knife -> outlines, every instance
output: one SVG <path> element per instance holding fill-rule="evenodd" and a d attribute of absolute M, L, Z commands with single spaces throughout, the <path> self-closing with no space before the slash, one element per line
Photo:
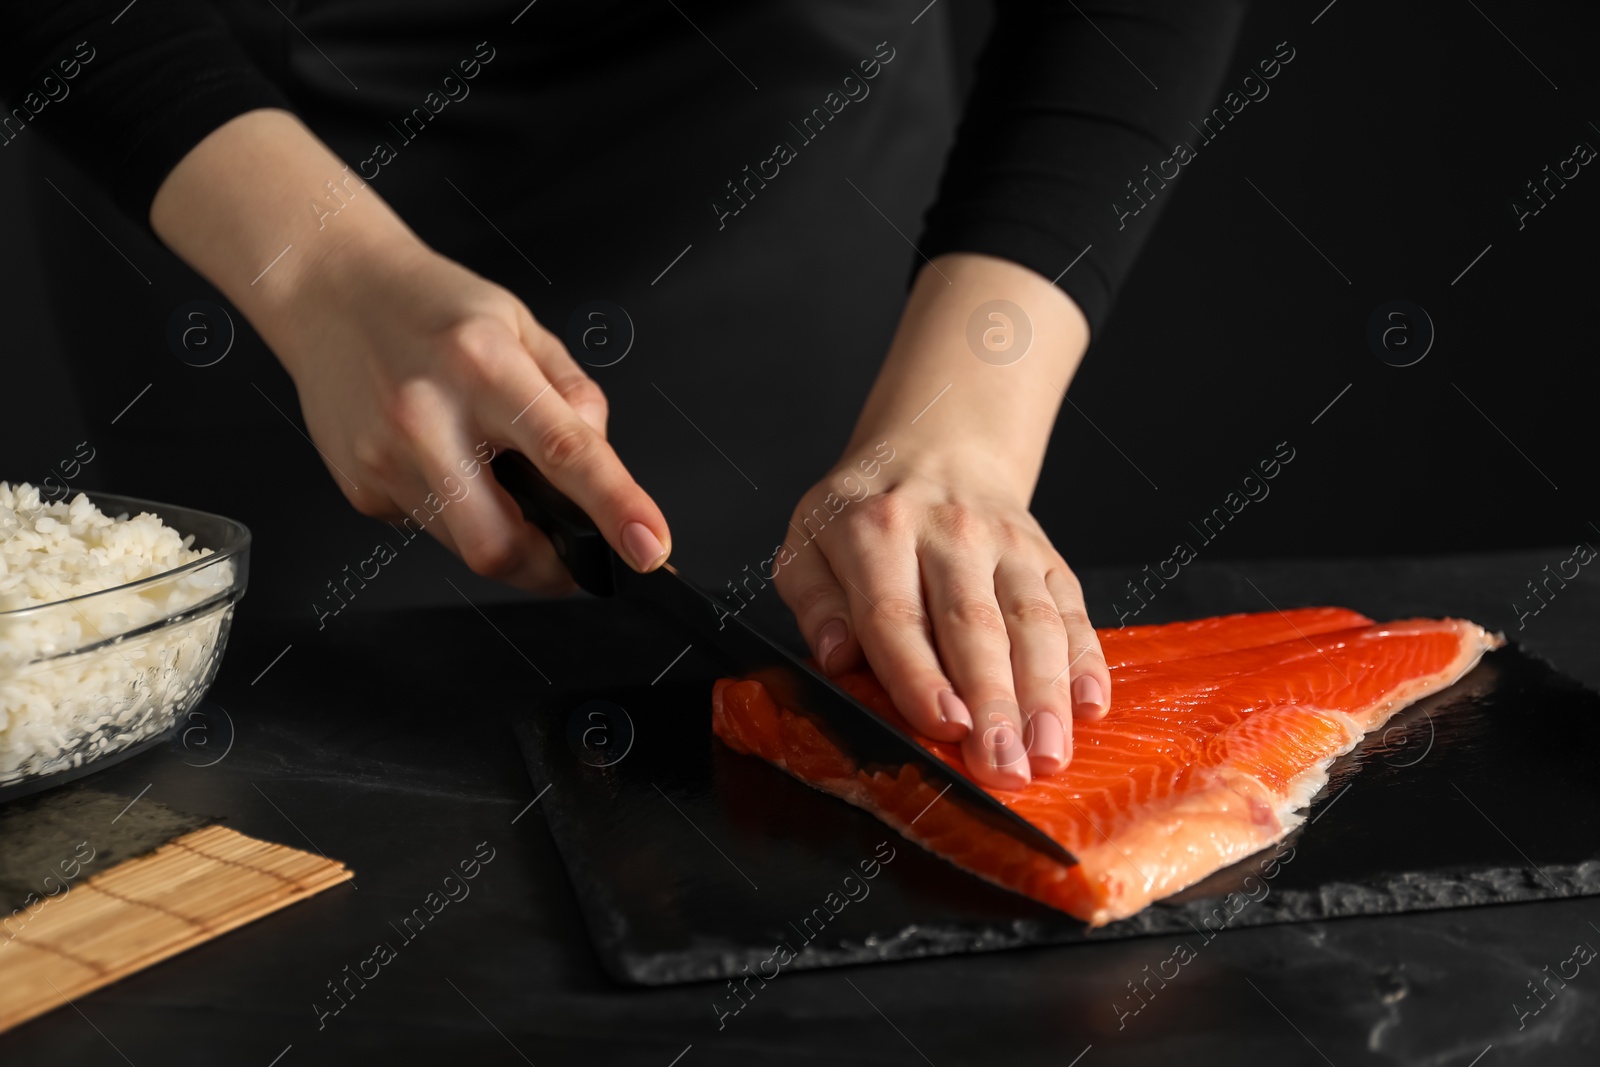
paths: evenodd
<path fill-rule="evenodd" d="M 667 563 L 647 574 L 638 574 L 614 552 L 587 514 L 550 483 L 524 455 L 506 451 L 490 463 L 496 478 L 518 504 L 524 516 L 544 533 L 577 583 L 586 591 L 601 597 L 619 596 L 664 610 L 734 665 L 736 675 L 762 682 L 779 705 L 806 717 L 868 773 L 881 768 L 894 773 L 907 763 L 916 767 L 926 783 L 942 789 L 938 799 L 957 805 L 969 816 L 1064 865 L 1073 865 L 1078 861 L 1060 844 L 933 755 L 909 735 L 882 718 L 782 646 L 765 637 Z"/>

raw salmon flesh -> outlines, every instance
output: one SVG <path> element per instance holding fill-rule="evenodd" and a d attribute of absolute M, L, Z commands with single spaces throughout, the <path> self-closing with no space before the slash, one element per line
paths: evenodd
<path fill-rule="evenodd" d="M 721 679 L 713 691 L 713 728 L 734 751 L 764 758 L 802 781 L 857 805 L 957 866 L 1098 926 L 1120 919 L 1284 838 L 1305 817 L 1299 813 L 1326 782 L 1329 765 L 1406 705 L 1452 684 L 1504 639 L 1467 620 L 1414 619 L 1381 624 L 1343 608 L 1310 608 L 1098 631 L 1112 678 L 1112 705 L 1102 720 L 1074 722 L 1070 766 L 1018 790 L 985 789 L 1060 843 L 1080 861 L 1064 866 L 964 816 L 912 767 L 866 773 L 805 718 L 777 705 L 758 681 Z M 838 682 L 875 712 L 910 731 L 872 674 L 858 671 Z M 918 737 L 922 744 L 946 763 L 966 773 L 959 746 Z"/>

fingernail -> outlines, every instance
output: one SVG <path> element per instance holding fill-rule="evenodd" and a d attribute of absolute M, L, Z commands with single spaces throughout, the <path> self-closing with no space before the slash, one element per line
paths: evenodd
<path fill-rule="evenodd" d="M 1005 782 L 1004 788 L 1018 788 L 1027 784 L 1031 777 L 1025 745 L 1017 730 L 1009 723 L 990 728 L 986 733 L 984 741 L 996 769 L 1011 780 Z"/>
<path fill-rule="evenodd" d="M 834 653 L 844 642 L 849 634 L 843 621 L 835 619 L 828 622 L 819 633 L 817 643 L 817 656 L 819 665 L 823 668 L 824 672 L 828 672 L 829 662 Z"/>
<path fill-rule="evenodd" d="M 630 522 L 623 527 L 621 539 L 626 553 L 635 569 L 642 572 L 665 554 L 665 549 L 654 533 L 644 524 L 637 522 Z"/>
<path fill-rule="evenodd" d="M 1032 735 L 1028 745 L 1029 754 L 1036 761 L 1046 761 L 1051 764 L 1050 773 L 1065 764 L 1065 732 L 1062 722 L 1054 712 L 1043 711 L 1034 715 L 1030 721 Z"/>
<path fill-rule="evenodd" d="M 1100 684 L 1092 675 L 1082 675 L 1072 683 L 1072 693 L 1075 712 L 1086 713 L 1096 713 L 1104 708 L 1104 694 Z"/>
<path fill-rule="evenodd" d="M 945 722 L 971 729 L 973 722 L 969 711 L 964 703 L 951 689 L 944 689 L 937 694 L 937 704 L 942 718 Z"/>

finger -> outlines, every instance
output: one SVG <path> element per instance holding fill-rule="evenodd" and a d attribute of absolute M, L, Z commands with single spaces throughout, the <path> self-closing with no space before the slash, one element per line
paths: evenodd
<path fill-rule="evenodd" d="M 1028 749 L 1032 772 L 1052 775 L 1065 767 L 1070 759 L 1071 699 L 1066 685 L 1056 685 L 1069 661 L 1069 641 L 1058 607 L 1044 580 L 1042 568 L 1018 552 L 1003 556 L 995 571 L 995 592 L 1005 623 L 1010 652 L 1010 664 L 1018 701 L 1026 718 Z"/>
<path fill-rule="evenodd" d="M 1072 756 L 1072 738 L 1069 715 L 1065 717 L 1051 711 L 1041 711 L 1032 715 L 1028 720 L 1025 728 L 1028 732 L 1028 748 L 1031 770 L 1035 776 L 1057 774 L 1069 764 Z"/>
<path fill-rule="evenodd" d="M 398 528 L 409 540 L 415 537 L 417 531 L 421 530 L 431 536 L 458 558 L 461 554 L 454 537 L 444 521 L 435 521 L 436 516 L 427 507 L 425 502 L 430 491 L 422 480 L 418 479 L 413 489 L 404 494 L 402 498 L 419 502 L 409 514 L 403 514 L 398 521 Z"/>
<path fill-rule="evenodd" d="M 851 609 L 848 597 L 824 555 L 813 546 L 804 543 L 797 551 L 786 542 L 775 555 L 772 578 L 780 596 L 793 613 L 817 663 L 826 674 L 835 675 L 859 665 L 862 657 L 860 646 L 850 626 Z M 776 562 L 780 558 L 788 561 L 781 565 Z"/>
<path fill-rule="evenodd" d="M 1015 693 L 1005 620 L 996 598 L 994 570 L 986 555 L 976 555 L 968 544 L 944 543 L 925 548 L 922 557 L 923 577 L 937 650 L 958 694 L 972 711 L 975 728 L 962 744 L 968 770 L 983 783 L 1002 788 L 1021 788 L 1032 778 L 1023 718 Z"/>
<path fill-rule="evenodd" d="M 830 543 L 824 555 L 843 585 L 850 605 L 850 625 L 869 664 L 902 715 L 915 730 L 935 740 L 959 741 L 968 735 L 974 720 L 938 663 L 926 609 L 923 604 L 910 524 L 896 517 L 884 522 L 844 528 L 845 537 Z M 825 542 L 817 540 L 806 551 L 822 549 Z"/>
<path fill-rule="evenodd" d="M 1072 701 L 1072 713 L 1077 718 L 1089 720 L 1102 718 L 1110 708 L 1111 680 L 1099 639 L 1088 617 L 1080 584 L 1071 571 L 1062 564 L 1046 572 L 1045 581 L 1060 613 L 1070 649 L 1066 682 Z"/>
<path fill-rule="evenodd" d="M 528 309 L 519 302 L 517 306 L 518 312 L 519 337 L 557 393 L 564 397 L 582 419 L 602 436 L 606 436 L 609 406 L 603 392 L 574 359 L 561 341 L 535 321 Z"/>
<path fill-rule="evenodd" d="M 527 521 L 513 498 L 489 473 L 484 478 L 480 487 L 474 491 L 497 499 L 495 507 L 513 523 L 520 523 L 527 532 L 527 547 L 523 550 L 522 561 L 507 574 L 499 576 L 499 580 L 525 591 L 558 596 L 563 596 L 576 592 L 579 586 L 562 561 L 555 547 L 542 530 Z"/>
<path fill-rule="evenodd" d="M 425 483 L 422 508 L 412 511 L 411 523 L 422 519 L 436 508 L 438 518 L 429 524 L 429 530 L 478 574 L 532 592 L 564 595 L 577 587 L 544 534 L 524 519 L 519 508 L 479 459 L 482 454 L 449 420 L 441 418 L 431 436 L 418 444 L 418 464 Z"/>
<path fill-rule="evenodd" d="M 670 533 L 660 509 L 631 476 L 605 438 L 582 418 L 523 349 L 506 338 L 503 344 L 511 350 L 483 358 L 482 424 L 501 428 L 506 443 L 524 454 L 552 483 L 592 519 L 603 536 L 636 571 L 648 572 L 664 562 L 670 551 Z M 581 395 L 594 385 L 584 376 L 587 387 L 568 379 L 569 389 Z"/>

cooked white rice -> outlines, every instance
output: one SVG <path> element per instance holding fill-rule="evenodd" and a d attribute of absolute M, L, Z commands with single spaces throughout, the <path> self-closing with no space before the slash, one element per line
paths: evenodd
<path fill-rule="evenodd" d="M 44 502 L 33 485 L 0 483 L 0 785 L 79 764 L 163 731 L 200 696 L 214 669 L 216 642 L 232 607 L 222 607 L 199 618 L 118 641 L 86 653 L 73 651 L 125 634 L 207 599 L 232 583 L 231 561 L 143 588 L 15 617 L 4 614 L 99 592 L 158 575 L 211 554 L 149 513 L 107 517 L 83 493 L 68 501 Z"/>

